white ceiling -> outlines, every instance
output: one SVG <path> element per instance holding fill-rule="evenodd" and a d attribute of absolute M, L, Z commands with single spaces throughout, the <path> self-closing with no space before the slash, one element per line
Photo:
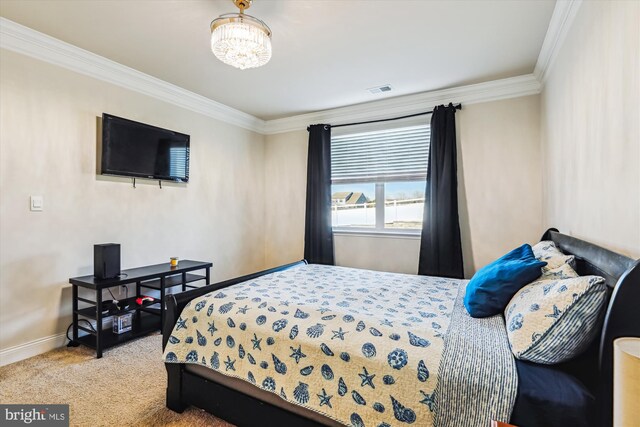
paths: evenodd
<path fill-rule="evenodd" d="M 555 0 L 430 0 L 424 1 L 256 0 L 248 13 L 266 21 L 273 31 L 273 58 L 265 67 L 242 71 L 222 64 L 211 53 L 209 43 L 209 22 L 220 14 L 237 11 L 230 0 L 0 0 L 0 15 L 9 19 L 265 120 L 405 95 L 532 73 L 555 5 Z M 393 91 L 375 96 L 365 89 L 382 84 L 392 84 Z"/>

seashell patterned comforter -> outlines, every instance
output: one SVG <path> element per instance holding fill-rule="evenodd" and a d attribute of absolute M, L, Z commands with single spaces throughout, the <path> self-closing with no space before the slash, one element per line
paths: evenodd
<path fill-rule="evenodd" d="M 164 362 L 200 364 L 223 374 L 245 380 L 288 401 L 324 415 L 346 425 L 382 427 L 412 424 L 419 426 L 487 426 L 491 419 L 508 421 L 517 391 L 517 375 L 507 341 L 502 318 L 472 319 L 461 305 L 467 281 L 317 265 L 306 265 L 271 274 L 196 298 L 181 313 L 164 353 Z"/>

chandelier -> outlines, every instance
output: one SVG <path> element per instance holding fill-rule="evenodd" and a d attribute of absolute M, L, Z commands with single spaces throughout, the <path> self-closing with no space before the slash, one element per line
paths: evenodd
<path fill-rule="evenodd" d="M 271 29 L 262 21 L 243 12 L 251 6 L 252 0 L 233 0 L 234 4 L 240 9 L 239 13 L 223 14 L 211 22 L 211 48 L 215 56 L 224 63 L 240 69 L 254 68 L 264 65 L 270 60 L 272 52 L 271 45 Z"/>

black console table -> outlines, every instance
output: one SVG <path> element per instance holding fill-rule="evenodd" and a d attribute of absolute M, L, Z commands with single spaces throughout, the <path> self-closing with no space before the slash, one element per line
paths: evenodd
<path fill-rule="evenodd" d="M 180 286 L 182 291 L 198 287 L 189 283 L 204 281 L 204 285 L 210 285 L 210 269 L 213 263 L 188 260 L 180 260 L 178 266 L 173 267 L 168 263 L 147 266 L 125 270 L 116 278 L 100 280 L 92 275 L 72 278 L 68 279 L 72 286 L 73 304 L 73 338 L 72 345 L 82 344 L 95 349 L 97 358 L 101 358 L 103 350 L 161 329 L 165 319 L 164 301 L 167 290 L 173 287 Z M 136 296 L 119 300 L 123 306 L 128 305 L 129 307 L 118 312 L 103 313 L 103 305 L 102 290 L 125 285 L 136 283 Z M 103 318 L 127 313 L 134 312 L 132 330 L 121 334 L 116 334 L 109 330 L 103 330 Z M 136 299 L 142 296 L 142 288 L 160 291 L 160 299 L 155 298 L 140 305 L 136 304 Z M 96 321 L 96 331 L 79 325 L 80 316 Z M 93 291 L 95 295 L 93 300 L 79 296 L 79 287 Z M 205 275 L 193 274 L 196 270 L 205 270 Z M 79 336 L 79 330 L 85 331 L 87 335 Z M 80 308 L 80 303 L 84 303 L 85 307 Z"/>

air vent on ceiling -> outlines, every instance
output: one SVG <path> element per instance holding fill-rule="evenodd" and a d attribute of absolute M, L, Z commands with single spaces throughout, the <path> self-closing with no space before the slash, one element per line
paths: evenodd
<path fill-rule="evenodd" d="M 388 84 L 384 85 L 370 88 L 367 89 L 370 93 L 375 94 L 383 93 L 388 92 L 392 90 L 392 86 Z"/>

